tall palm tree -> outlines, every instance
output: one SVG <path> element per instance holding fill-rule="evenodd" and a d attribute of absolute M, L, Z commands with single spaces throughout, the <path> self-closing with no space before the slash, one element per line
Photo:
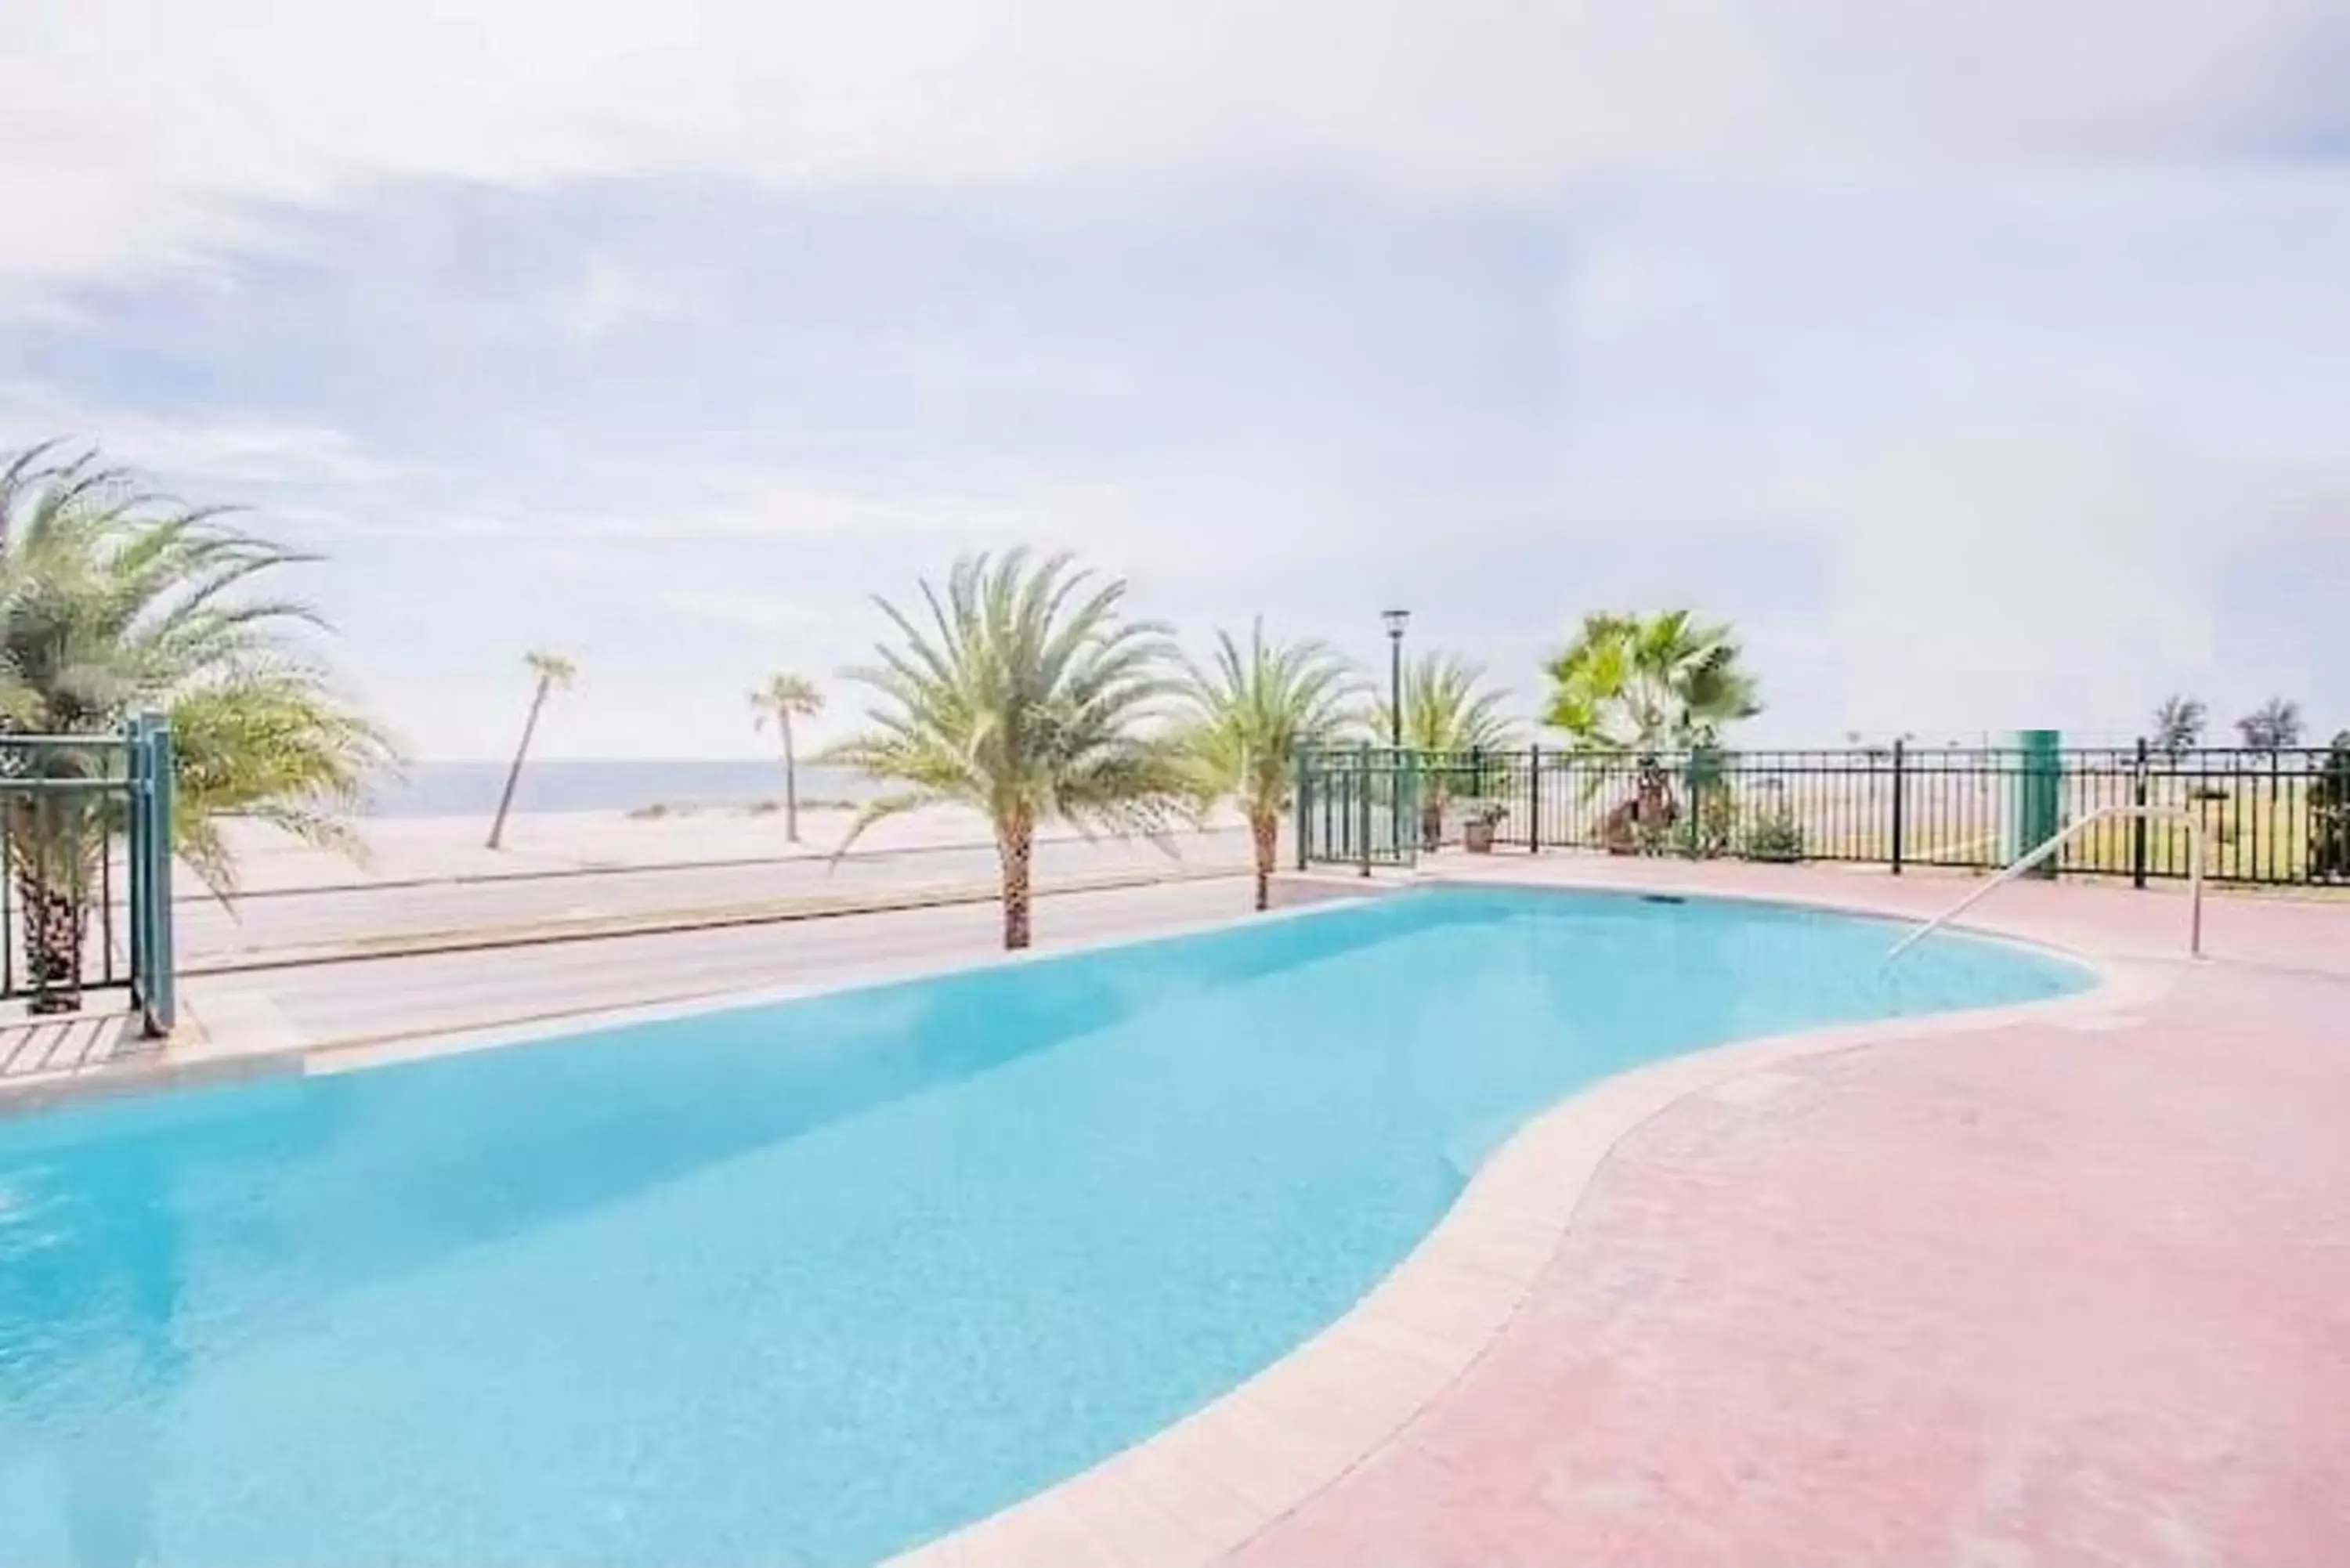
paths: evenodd
<path fill-rule="evenodd" d="M 785 776 L 785 815 L 787 841 L 800 842 L 797 811 L 795 752 L 793 717 L 813 717 L 823 710 L 825 700 L 818 687 L 807 678 L 790 672 L 778 672 L 770 676 L 766 685 L 750 695 L 756 727 L 763 727 L 771 716 L 780 732 Z"/>
<path fill-rule="evenodd" d="M 504 830 L 536 727 L 551 690 L 568 689 L 577 678 L 577 666 L 568 659 L 547 650 L 533 650 L 525 655 L 525 663 L 535 678 L 534 694 L 518 745 L 502 790 L 501 796 L 485 846 L 492 850 L 500 849 Z"/>
<path fill-rule="evenodd" d="M 1180 732 L 1183 751 L 1203 803 L 1233 800 L 1250 824 L 1254 851 L 1256 909 L 1268 908 L 1270 877 L 1276 861 L 1280 820 L 1291 805 L 1299 753 L 1335 742 L 1347 724 L 1356 679 L 1345 661 L 1319 642 L 1268 643 L 1259 618 L 1244 651 L 1227 632 L 1219 632 L 1216 657 L 1211 668 L 1189 667 L 1187 722 Z"/>
<path fill-rule="evenodd" d="M 1714 745 L 1725 726 L 1762 711 L 1756 682 L 1741 666 L 1742 650 L 1728 626 L 1700 624 L 1686 610 L 1673 610 L 1645 617 L 1601 612 L 1587 615 L 1571 645 L 1545 667 L 1554 687 L 1545 722 L 1594 750 L 1645 755 L 1667 746 L 1695 748 Z"/>
<path fill-rule="evenodd" d="M 2206 724 L 2207 709 L 2202 701 L 2175 693 L 2162 701 L 2154 716 L 2153 748 L 2175 763 L 2199 743 Z"/>
<path fill-rule="evenodd" d="M 1161 624 L 1121 618 L 1124 581 L 1098 582 L 1064 555 L 1034 563 L 1025 549 L 1000 556 L 967 556 L 955 562 L 942 594 L 926 580 L 920 587 L 929 614 L 921 625 L 886 599 L 876 600 L 895 628 L 896 641 L 877 646 L 878 664 L 843 673 L 878 694 L 868 731 L 829 747 L 822 757 L 899 787 L 867 804 L 851 822 L 841 852 L 881 818 L 948 802 L 980 810 L 991 824 L 999 853 L 1005 948 L 1024 949 L 1031 940 L 1031 867 L 1036 826 L 1057 818 L 1087 831 L 1158 833 L 1180 814 L 1188 785 L 1173 747 L 1146 732 L 1175 689 L 1168 675 L 1174 652 Z"/>
<path fill-rule="evenodd" d="M 1507 693 L 1484 688 L 1485 669 L 1455 654 L 1434 652 L 1422 655 L 1407 665 L 1402 680 L 1402 745 L 1425 751 L 1457 752 L 1499 749 L 1510 741 L 1514 726 L 1502 710 Z M 1381 742 L 1397 732 L 1390 703 L 1383 701 L 1377 705 L 1370 721 Z"/>
<path fill-rule="evenodd" d="M 231 815 L 269 822 L 312 844 L 359 853 L 348 822 L 370 778 L 397 760 L 386 733 L 333 693 L 327 672 L 284 639 L 286 629 L 317 620 L 298 600 L 247 593 L 256 580 L 306 557 L 225 524 L 221 511 L 190 508 L 150 493 L 93 452 L 66 460 L 36 447 L 0 469 L 0 734 L 115 734 L 133 713 L 161 710 L 172 726 L 176 759 L 174 848 L 181 860 L 220 897 L 234 893 L 237 870 L 220 825 Z M 90 882 L 115 825 L 97 795 L 10 791 L 0 822 L 12 851 L 25 917 L 27 967 L 46 1010 L 78 1002 Z M 4 771 L 14 776 L 56 780 L 96 774 L 92 752 L 9 747 Z"/>

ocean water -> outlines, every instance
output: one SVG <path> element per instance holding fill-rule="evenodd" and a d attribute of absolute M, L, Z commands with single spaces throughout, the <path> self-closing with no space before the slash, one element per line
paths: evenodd
<path fill-rule="evenodd" d="M 1700 902 L 1447 888 L 1191 936 L 336 1076 L 182 1093 L 0 1121 L 0 1563 L 99 1565 L 851 1563 L 906 1548 L 1050 1485 L 1199 1407 L 1339 1317 L 1436 1224 L 1486 1154 L 1528 1116 L 1602 1075 L 1706 1044 L 1804 1025 L 2051 996 L 2085 983 L 2073 966 L 2019 949 L 1942 936 L 1887 968 L 1895 927 L 1836 915 Z"/>
<path fill-rule="evenodd" d="M 550 759 L 529 761 L 516 787 L 515 812 L 627 811 L 652 805 L 736 805 L 784 797 L 784 776 L 780 760 L 599 760 Z M 412 763 L 401 778 L 380 780 L 370 792 L 365 814 L 382 817 L 487 816 L 494 812 L 509 763 L 503 762 L 440 762 Z M 867 800 L 876 788 L 870 780 L 853 771 L 802 764 L 797 773 L 802 800 Z"/>

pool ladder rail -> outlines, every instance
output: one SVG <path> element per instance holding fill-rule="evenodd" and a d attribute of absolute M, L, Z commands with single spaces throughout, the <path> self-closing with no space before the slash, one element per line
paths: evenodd
<path fill-rule="evenodd" d="M 2203 827 L 2191 812 L 2176 807 L 2122 804 L 2101 806 L 2068 824 L 1941 914 L 1933 918 L 1894 945 L 1885 957 L 1888 963 L 2005 885 L 2055 855 L 2073 837 L 2096 824 L 2118 817 L 2171 821 L 2185 824 L 2189 836 L 2190 898 L 2189 951 L 2191 957 L 2202 957 L 2202 918 L 2204 878 Z"/>

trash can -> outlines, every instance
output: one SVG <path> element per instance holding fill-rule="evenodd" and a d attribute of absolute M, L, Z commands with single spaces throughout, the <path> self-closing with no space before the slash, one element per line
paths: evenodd
<path fill-rule="evenodd" d="M 2009 863 L 2040 846 L 2062 828 L 2063 766 L 2059 731 L 2030 730 L 2018 732 L 2012 805 L 2010 812 L 2011 839 L 2004 859 Z M 2054 857 L 2033 868 L 2030 875 L 2054 878 L 2059 857 Z"/>

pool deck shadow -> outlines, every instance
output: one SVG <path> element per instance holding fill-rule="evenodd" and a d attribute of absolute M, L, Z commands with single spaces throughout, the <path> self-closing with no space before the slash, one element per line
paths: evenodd
<path fill-rule="evenodd" d="M 2206 960 L 2186 958 L 2186 898 L 2171 891 L 2024 882 L 1973 910 L 1967 927 L 2063 949 L 2099 969 L 2097 990 L 2057 1002 L 1742 1042 L 1612 1078 L 1555 1107 L 1500 1150 L 1429 1241 L 1335 1327 L 1201 1412 L 1077 1478 L 900 1560 L 921 1564 L 1457 1565 L 1540 1562 L 1804 1568 L 1825 1563 L 2330 1565 L 2350 1529 L 2350 904 L 2218 895 L 2206 910 Z M 1923 919 L 1962 897 L 1967 880 L 1820 868 L 1558 857 L 1446 857 L 1427 869 L 1439 879 L 1763 898 Z M 1298 898 L 1344 895 L 1341 877 L 1296 885 Z"/>
<path fill-rule="evenodd" d="M 124 1011 L 95 1011 L 47 1016 L 14 1016 L 0 1020 L 0 1085 L 26 1089 L 140 1069 L 158 1057 L 159 1044 L 141 1035 L 136 1014 Z"/>

